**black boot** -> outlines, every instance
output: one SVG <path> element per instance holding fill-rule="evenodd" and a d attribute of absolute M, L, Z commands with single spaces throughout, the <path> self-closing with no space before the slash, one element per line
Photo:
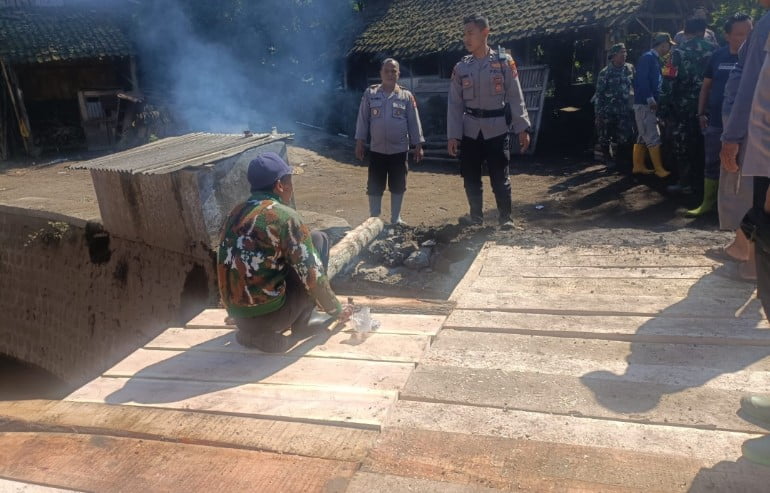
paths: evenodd
<path fill-rule="evenodd" d="M 483 225 L 483 194 L 471 194 L 466 191 L 466 195 L 470 208 L 470 215 L 459 218 L 459 223 L 466 226 L 473 225 Z"/>
<path fill-rule="evenodd" d="M 498 223 L 501 229 L 509 230 L 514 228 L 514 224 L 511 217 L 512 209 L 512 201 L 510 195 L 505 195 L 495 196 L 499 215 L 498 219 Z"/>

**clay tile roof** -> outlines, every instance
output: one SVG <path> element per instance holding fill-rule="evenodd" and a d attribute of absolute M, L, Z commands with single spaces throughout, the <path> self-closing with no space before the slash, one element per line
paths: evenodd
<path fill-rule="evenodd" d="M 75 9 L 67 7 L 0 9 L 0 57 L 11 63 L 41 63 L 93 58 L 121 57 L 131 55 L 134 51 L 127 35 L 120 27 L 117 22 L 104 12 Z"/>
<path fill-rule="evenodd" d="M 529 37 L 554 35 L 563 32 L 610 23 L 640 10 L 645 0 L 393 0 L 385 15 L 366 29 L 355 42 L 350 55 L 369 55 L 384 54 L 404 59 L 411 59 L 441 52 L 456 52 L 462 50 L 462 18 L 470 13 L 478 12 L 488 16 L 492 29 L 491 44 L 504 43 Z"/>

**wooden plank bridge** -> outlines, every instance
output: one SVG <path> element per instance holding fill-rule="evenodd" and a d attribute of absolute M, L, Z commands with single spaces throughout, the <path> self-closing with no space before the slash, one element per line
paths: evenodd
<path fill-rule="evenodd" d="M 0 490 L 21 491 L 372 491 L 483 492 L 506 491 L 656 492 L 683 491 L 768 492 L 770 470 L 741 459 L 741 443 L 769 432 L 737 414 L 742 393 L 770 391 L 770 329 L 752 286 L 719 277 L 718 265 L 696 251 L 617 248 L 525 248 L 486 244 L 447 304 L 394 299 L 367 299 L 382 327 L 366 335 L 344 329 L 328 337 L 303 340 L 285 355 L 269 355 L 237 346 L 221 310 L 206 310 L 183 328 L 171 328 L 60 402 L 25 401 L 0 403 Z"/>

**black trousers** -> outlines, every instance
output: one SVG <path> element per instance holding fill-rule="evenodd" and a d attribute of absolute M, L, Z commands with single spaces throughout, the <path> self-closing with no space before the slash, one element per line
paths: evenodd
<path fill-rule="evenodd" d="M 403 194 L 406 190 L 406 179 L 408 171 L 407 156 L 406 152 L 394 154 L 383 154 L 375 152 L 370 152 L 370 161 L 368 169 L 367 195 L 379 196 L 383 195 L 387 182 L 387 187 L 390 192 L 394 194 Z"/>
<path fill-rule="evenodd" d="M 764 206 L 767 192 L 770 185 L 770 178 L 764 177 L 754 177 L 754 185 L 753 206 L 744 220 L 742 227 L 749 221 L 756 228 L 754 233 L 756 260 L 758 297 L 759 297 L 766 314 L 770 314 L 770 216 L 764 210 Z"/>
<path fill-rule="evenodd" d="M 471 209 L 471 215 L 475 215 L 474 209 L 480 208 L 483 195 L 482 176 L 484 162 L 487 165 L 491 187 L 495 196 L 501 222 L 510 219 L 511 209 L 511 185 L 509 177 L 509 166 L 508 133 L 485 140 L 481 134 L 475 139 L 464 136 L 461 142 L 460 163 L 460 168 L 464 183 L 464 187 Z"/>
<path fill-rule="evenodd" d="M 285 304 L 276 311 L 256 317 L 244 318 L 234 318 L 239 331 L 255 334 L 266 331 L 279 333 L 298 325 L 307 324 L 310 319 L 316 301 L 311 297 L 295 270 L 290 268 L 286 279 Z M 311 235 L 313 243 L 323 264 L 324 272 L 326 272 L 328 266 L 330 243 L 328 236 L 324 233 L 319 231 L 313 231 Z"/>

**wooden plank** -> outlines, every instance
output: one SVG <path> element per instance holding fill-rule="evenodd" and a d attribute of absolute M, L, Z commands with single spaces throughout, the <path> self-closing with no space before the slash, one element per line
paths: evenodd
<path fill-rule="evenodd" d="M 742 456 L 741 447 L 746 440 L 762 436 L 761 434 L 699 429 L 679 426 L 657 425 L 573 416 L 554 416 L 544 413 L 438 403 L 399 401 L 388 418 L 386 429 L 393 427 L 450 433 L 532 440 L 538 442 L 571 445 L 582 447 L 596 447 L 654 455 L 696 459 L 705 467 L 713 467 L 723 461 L 735 461 Z"/>
<path fill-rule="evenodd" d="M 395 475 L 404 471 L 394 471 L 394 474 L 383 474 L 359 471 L 353 477 L 345 493 L 367 493 L 378 492 L 401 493 L 413 492 L 428 493 L 495 493 L 509 490 L 503 490 L 474 485 L 446 482 L 445 478 L 439 478 L 435 480 L 422 479 Z"/>
<path fill-rule="evenodd" d="M 355 304 L 369 307 L 373 313 L 391 313 L 406 314 L 429 315 L 448 315 L 455 305 L 451 300 L 419 299 L 370 296 L 337 296 L 341 303 L 347 303 L 350 299 Z"/>
<path fill-rule="evenodd" d="M 579 294 L 546 294 L 491 292 L 470 291 L 463 294 L 458 300 L 458 309 L 491 310 L 557 314 L 596 315 L 637 315 L 663 317 L 687 317 L 691 318 L 708 317 L 732 319 L 744 313 L 753 314 L 759 319 L 761 305 L 758 299 L 745 300 L 738 298 L 719 298 L 705 299 L 698 297 L 689 297 L 678 302 L 665 297 L 616 294 L 614 295 Z"/>
<path fill-rule="evenodd" d="M 445 330 L 422 361 L 422 365 L 441 365 L 473 369 L 495 369 L 507 371 L 538 372 L 551 375 L 567 375 L 577 377 L 589 374 L 597 369 L 613 373 L 612 378 L 636 382 L 653 382 L 675 386 L 692 387 L 706 386 L 731 390 L 770 392 L 770 354 L 766 347 L 637 343 L 601 340 L 584 340 L 498 333 L 482 334 L 461 331 Z"/>
<path fill-rule="evenodd" d="M 204 444 L 240 448 L 256 449 L 344 460 L 359 460 L 365 454 L 376 435 L 374 431 L 337 427 L 192 412 L 73 402 L 51 402 L 47 409 L 40 409 L 39 401 L 19 401 L 9 408 L 7 402 L 0 410 L 0 418 L 4 423 L 2 431 L 67 431 Z"/>
<path fill-rule="evenodd" d="M 428 336 L 413 335 L 381 334 L 375 333 L 363 334 L 339 332 L 334 334 L 324 342 L 321 338 L 311 338 L 299 343 L 285 354 L 292 356 L 304 356 L 398 362 L 417 362 L 429 346 L 430 340 Z M 175 328 L 170 328 L 148 343 L 144 349 L 161 349 L 183 351 L 218 351 L 263 354 L 257 350 L 244 347 L 235 342 L 234 332 L 226 329 L 212 329 L 190 330 Z"/>
<path fill-rule="evenodd" d="M 403 400 L 438 402 L 553 414 L 563 416 L 580 416 L 643 423 L 649 423 L 759 433 L 762 429 L 745 421 L 736 415 L 740 400 L 746 391 L 725 389 L 713 386 L 693 387 L 627 379 L 605 371 L 592 372 L 580 377 L 558 374 L 490 369 L 474 369 L 445 366 L 428 366 L 420 365 L 412 375 L 400 396 Z"/>
<path fill-rule="evenodd" d="M 671 268 L 694 267 L 717 267 L 723 264 L 701 255 L 641 254 L 637 252 L 630 252 L 618 254 L 588 255 L 571 252 L 560 255 L 540 254 L 542 255 L 504 253 L 498 251 L 489 253 L 487 257 L 487 265 L 494 265 L 504 270 L 513 270 L 518 267 L 523 266 L 550 267 L 600 267 L 604 268 L 613 267 L 658 268 L 662 267 Z"/>
<path fill-rule="evenodd" d="M 75 490 L 55 488 L 47 486 L 9 480 L 0 478 L 0 491 L 7 493 L 74 493 Z"/>
<path fill-rule="evenodd" d="M 0 434 L 0 475 L 9 479 L 51 484 L 82 491 L 142 491 L 165 492 L 205 491 L 343 491 L 356 469 L 356 463 L 274 454 L 263 452 L 133 439 L 83 435 L 38 433 Z"/>
<path fill-rule="evenodd" d="M 367 454 L 378 435 L 377 431 L 354 428 L 226 415 L 131 406 L 121 406 L 82 402 L 54 401 L 34 401 L 0 401 L 0 431 L 25 431 L 66 432 L 136 438 L 245 449 L 347 461 L 360 461 Z"/>
<path fill-rule="evenodd" d="M 698 279 L 668 279 L 646 278 L 616 279 L 576 278 L 523 278 L 514 276 L 506 278 L 497 276 L 477 278 L 469 287 L 469 291 L 488 292 L 499 292 L 543 295 L 560 294 L 567 296 L 574 294 L 654 296 L 671 298 L 672 303 L 690 297 L 741 299 L 745 301 L 753 297 L 756 292 L 756 286 L 752 284 L 728 280 L 718 276 L 708 276 Z"/>
<path fill-rule="evenodd" d="M 329 388 L 359 388 L 374 391 L 393 392 L 403 387 L 414 365 L 410 363 L 398 363 L 326 358 L 314 358 L 281 356 L 252 353 L 242 353 L 203 351 L 176 351 L 139 349 L 103 374 L 107 377 L 128 377 L 232 383 L 264 383 Z"/>
<path fill-rule="evenodd" d="M 531 437 L 512 438 L 496 436 L 475 436 L 461 432 L 397 429 L 388 429 L 363 466 L 363 471 L 380 475 L 406 475 L 429 481 L 429 485 L 441 480 L 469 485 L 470 491 L 480 491 L 488 487 L 511 491 L 559 492 L 564 491 L 597 492 L 640 492 L 704 491 L 698 488 L 710 483 L 717 487 L 712 491 L 756 491 L 770 476 L 770 472 L 760 466 L 733 463 L 723 477 L 703 477 L 709 463 L 689 456 L 673 456 L 669 454 L 653 454 L 631 451 L 539 441 Z"/>
<path fill-rule="evenodd" d="M 497 332 L 564 337 L 621 340 L 632 342 L 739 345 L 743 344 L 762 346 L 770 345 L 770 325 L 767 321 L 741 318 L 722 318 L 718 319 L 704 318 L 678 318 L 631 316 L 589 316 L 517 313 L 494 311 L 455 310 L 443 325 L 445 329 L 465 330 L 483 332 Z"/>
<path fill-rule="evenodd" d="M 695 267 L 556 267 L 525 265 L 503 268 L 490 262 L 484 265 L 479 275 L 483 277 L 508 277 L 512 276 L 542 278 L 597 278 L 608 279 L 617 278 L 622 279 L 633 278 L 684 279 L 697 279 L 712 273 L 713 269 L 709 266 Z"/>
<path fill-rule="evenodd" d="M 668 248 L 663 248 L 651 246 L 644 246 L 624 247 L 608 245 L 574 246 L 562 246 L 552 247 L 532 246 L 526 247 L 505 245 L 490 243 L 488 255 L 490 258 L 499 257 L 552 257 L 576 256 L 581 257 L 604 257 L 608 256 L 619 257 L 637 257 L 641 256 L 666 257 L 702 257 L 705 249 L 702 245 L 684 246 L 679 246 Z"/>
<path fill-rule="evenodd" d="M 374 331 L 378 334 L 393 334 L 412 335 L 435 336 L 441 329 L 447 317 L 443 315 L 426 315 L 373 313 L 372 318 L 380 322 L 380 327 Z M 352 332 L 346 325 L 345 332 Z"/>
<path fill-rule="evenodd" d="M 493 244 L 488 242 L 484 244 L 471 264 L 463 278 L 458 283 L 449 298 L 449 301 L 457 303 L 460 297 L 467 291 L 469 286 L 479 277 L 485 265 L 486 259 Z"/>
<path fill-rule="evenodd" d="M 446 317 L 442 315 L 426 315 L 383 313 L 374 313 L 373 318 L 381 322 L 381 326 L 377 329 L 377 333 L 427 335 L 436 335 L 440 329 Z M 235 325 L 226 324 L 226 313 L 224 309 L 206 309 L 186 324 L 185 329 L 220 329 L 224 328 L 235 329 Z"/>
<path fill-rule="evenodd" d="M 390 395 L 364 391 L 352 392 L 340 390 L 325 390 L 295 386 L 260 384 L 248 384 L 235 386 L 221 383 L 168 380 L 109 378 L 100 377 L 87 384 L 67 397 L 67 401 L 132 405 L 213 412 L 269 418 L 278 418 L 319 423 L 327 423 L 375 428 L 379 427 L 395 398 L 395 393 Z"/>

